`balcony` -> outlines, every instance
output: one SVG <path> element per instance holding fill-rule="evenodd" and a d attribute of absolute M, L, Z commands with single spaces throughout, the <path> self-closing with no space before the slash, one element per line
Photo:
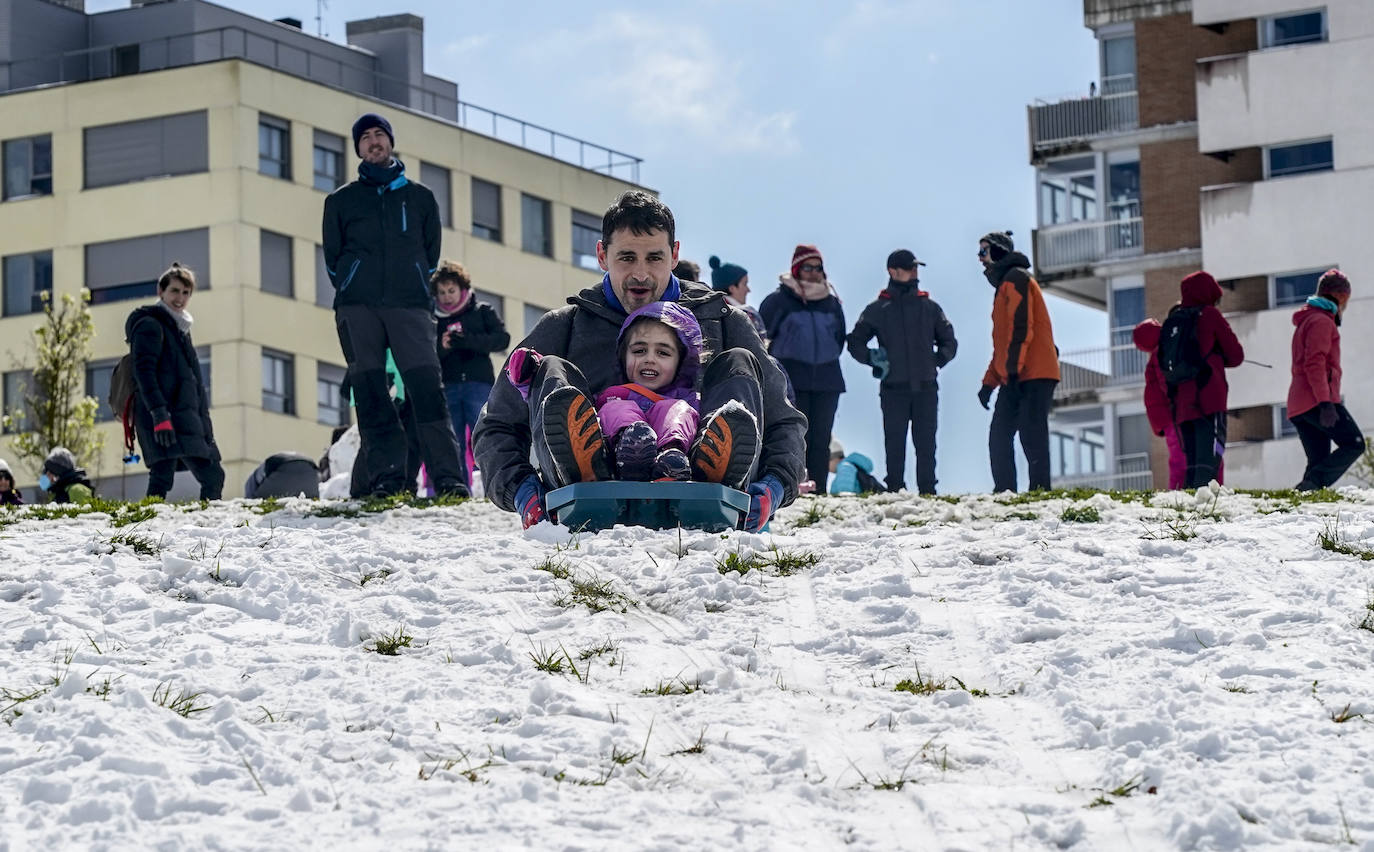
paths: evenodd
<path fill-rule="evenodd" d="M 1108 347 L 1072 351 L 1060 353 L 1061 379 L 1055 390 L 1054 401 L 1056 405 L 1067 405 L 1096 400 L 1102 390 L 1142 385 L 1148 354 L 1135 347 L 1132 342 Z"/>
<path fill-rule="evenodd" d="M 1084 148 L 1095 138 L 1138 130 L 1138 94 L 1134 88 L 1134 75 L 1126 75 L 1131 81 L 1104 81 L 1103 94 L 1033 104 L 1028 107 L 1031 155 L 1032 163 L 1044 157 Z M 1118 91 L 1124 85 L 1130 85 L 1130 91 Z"/>
<path fill-rule="evenodd" d="M 1100 263 L 1137 257 L 1143 254 L 1143 217 L 1137 216 L 1101 222 L 1083 222 L 1052 226 L 1035 231 L 1034 235 L 1037 278 L 1049 280 L 1078 272 L 1090 274 L 1093 267 Z"/>
<path fill-rule="evenodd" d="M 1374 96 L 1362 75 L 1351 71 L 1367 62 L 1362 40 L 1312 43 L 1199 59 L 1195 70 L 1199 151 L 1216 153 L 1346 133 L 1365 133 L 1364 117 L 1374 105 Z"/>
<path fill-rule="evenodd" d="M 1152 490 L 1155 485 L 1148 452 L 1117 456 L 1114 463 L 1115 472 L 1100 472 L 1052 476 L 1052 485 L 1056 488 L 1092 488 L 1117 491 L 1133 491 Z"/>

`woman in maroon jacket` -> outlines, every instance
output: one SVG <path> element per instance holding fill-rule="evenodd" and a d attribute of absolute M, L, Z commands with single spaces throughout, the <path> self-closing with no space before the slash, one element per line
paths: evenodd
<path fill-rule="evenodd" d="M 1358 427 L 1342 402 L 1340 391 L 1341 368 L 1339 326 L 1352 289 L 1348 277 L 1333 268 L 1323 274 L 1318 283 L 1317 291 L 1293 317 L 1295 329 L 1292 341 L 1292 374 L 1287 403 L 1289 420 L 1295 427 L 1307 458 L 1307 465 L 1297 490 L 1309 491 L 1333 485 L 1365 450 L 1365 441 Z M 1338 448 L 1332 451 L 1332 441 Z"/>
<path fill-rule="evenodd" d="M 1227 383 L 1224 369 L 1238 367 L 1244 359 L 1243 348 L 1230 326 L 1217 307 L 1222 297 L 1221 287 L 1210 273 L 1199 271 L 1186 276 L 1180 284 L 1181 301 L 1170 312 L 1197 308 L 1198 314 L 1194 327 L 1199 351 L 1205 366 L 1197 377 L 1178 383 L 1172 390 L 1173 421 L 1177 425 L 1187 464 L 1185 487 L 1194 488 L 1208 484 L 1216 476 L 1226 441 Z"/>

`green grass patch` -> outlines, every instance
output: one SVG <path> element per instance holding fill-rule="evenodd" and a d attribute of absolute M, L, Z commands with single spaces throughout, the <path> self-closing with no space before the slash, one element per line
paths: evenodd
<path fill-rule="evenodd" d="M 152 696 L 153 703 L 166 708 L 185 718 L 212 709 L 210 703 L 202 704 L 200 700 L 206 693 L 202 692 L 189 692 L 181 688 L 173 695 L 171 681 L 160 682 L 154 689 Z"/>
<path fill-rule="evenodd" d="M 403 625 L 396 628 L 394 632 L 374 637 L 371 641 L 371 645 L 364 643 L 364 649 L 386 656 L 399 656 L 401 649 L 411 647 L 414 637 L 406 632 Z"/>
<path fill-rule="evenodd" d="M 1374 587 L 1368 587 L 1366 591 L 1366 600 L 1363 614 L 1357 621 L 1355 626 L 1359 629 L 1365 630 L 1374 633 Z"/>
<path fill-rule="evenodd" d="M 816 552 L 803 550 L 786 551 L 774 546 L 768 552 L 745 552 L 738 549 L 727 553 L 716 559 L 716 568 L 720 574 L 736 573 L 743 575 L 755 570 L 766 573 L 769 569 L 777 576 L 790 576 L 817 565 L 821 557 Z"/>
<path fill-rule="evenodd" d="M 1327 521 L 1323 530 L 1317 535 L 1317 542 L 1323 550 L 1345 555 L 1355 556 L 1365 561 L 1374 560 L 1374 549 L 1350 543 L 1344 540 L 1340 534 L 1339 519 L 1332 519 Z"/>
<path fill-rule="evenodd" d="M 639 694 L 647 696 L 668 696 L 687 695 L 703 690 L 699 677 L 690 683 L 681 677 L 667 680 L 660 680 L 653 686 L 643 688 Z"/>
<path fill-rule="evenodd" d="M 996 503 L 1007 506 L 1032 504 L 1054 499 L 1063 499 L 1080 502 L 1101 494 L 1107 495 L 1111 499 L 1122 504 L 1138 502 L 1148 506 L 1155 493 L 1154 491 L 1134 490 L 1130 491 L 1106 490 L 1078 487 L 1078 488 L 1042 490 L 1010 494 L 998 494 L 993 498 Z"/>
<path fill-rule="evenodd" d="M 1099 510 L 1094 506 L 1070 506 L 1061 511 L 1060 521 L 1071 523 L 1100 523 L 1101 517 Z"/>
<path fill-rule="evenodd" d="M 834 510 L 823 506 L 820 497 L 810 497 L 806 508 L 797 519 L 792 520 L 792 529 L 799 529 L 813 526 L 828 518 L 837 518 L 838 516 Z"/>
<path fill-rule="evenodd" d="M 942 679 L 938 680 L 930 676 L 923 676 L 918 669 L 914 679 L 903 679 L 896 684 L 893 691 L 909 693 L 915 695 L 929 695 L 948 689 L 947 680 Z"/>
<path fill-rule="evenodd" d="M 130 531 L 112 535 L 106 542 L 113 547 L 118 546 L 124 546 L 129 548 L 139 555 L 153 557 L 160 555 L 165 548 L 162 539 L 154 540 L 149 536 Z"/>

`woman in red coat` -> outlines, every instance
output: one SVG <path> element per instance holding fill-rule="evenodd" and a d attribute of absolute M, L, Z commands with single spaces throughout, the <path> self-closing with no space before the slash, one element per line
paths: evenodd
<path fill-rule="evenodd" d="M 1292 374 L 1287 404 L 1289 420 L 1295 427 L 1307 458 L 1307 465 L 1297 490 L 1309 491 L 1333 485 L 1365 450 L 1365 442 L 1359 428 L 1343 404 L 1340 392 L 1341 367 L 1339 326 L 1351 292 L 1349 279 L 1338 270 L 1332 269 L 1323 274 L 1318 283 L 1317 291 L 1293 317 L 1295 329 L 1292 341 Z M 1337 447 L 1333 453 L 1331 446 L 1334 441 Z"/>
<path fill-rule="evenodd" d="M 1169 312 L 1196 309 L 1198 313 L 1194 327 L 1198 348 L 1205 366 L 1197 377 L 1180 382 L 1172 390 L 1173 421 L 1177 425 L 1187 464 L 1185 487 L 1196 488 L 1207 484 L 1216 477 L 1226 442 L 1226 421 L 1228 386 L 1224 369 L 1238 367 L 1244 359 L 1244 351 L 1234 332 L 1217 307 L 1222 297 L 1221 287 L 1210 273 L 1198 271 L 1184 278 L 1180 284 L 1181 302 Z"/>

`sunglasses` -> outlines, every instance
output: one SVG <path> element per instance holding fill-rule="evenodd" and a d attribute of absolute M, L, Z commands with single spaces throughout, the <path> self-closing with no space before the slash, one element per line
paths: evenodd
<path fill-rule="evenodd" d="M 799 271 L 819 272 L 823 272 L 823 266 L 819 264 L 804 264 L 799 267 Z"/>
<path fill-rule="evenodd" d="M 989 256 L 990 249 L 987 247 L 980 247 L 977 256 L 981 258 Z"/>

